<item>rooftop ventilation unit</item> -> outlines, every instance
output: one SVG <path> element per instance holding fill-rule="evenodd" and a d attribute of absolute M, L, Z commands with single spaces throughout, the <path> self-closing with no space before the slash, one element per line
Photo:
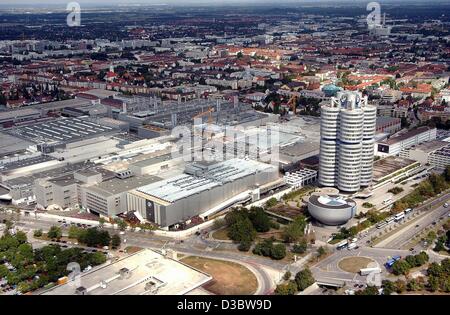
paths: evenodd
<path fill-rule="evenodd" d="M 131 178 L 133 175 L 131 171 L 132 170 L 124 170 L 126 171 L 121 171 L 116 173 L 116 177 L 120 179 L 124 179 Z"/>
<path fill-rule="evenodd" d="M 86 288 L 81 286 L 82 287 L 78 287 L 75 291 L 75 294 L 78 295 L 87 295 L 87 290 Z"/>
<path fill-rule="evenodd" d="M 131 271 L 127 268 L 124 267 L 119 270 L 120 279 L 126 279 L 130 277 L 131 275 Z"/>

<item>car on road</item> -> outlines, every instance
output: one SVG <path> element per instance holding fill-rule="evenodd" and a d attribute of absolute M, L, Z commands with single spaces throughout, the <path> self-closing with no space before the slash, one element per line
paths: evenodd
<path fill-rule="evenodd" d="M 414 248 L 410 248 L 409 251 L 413 252 L 414 250 Z"/>
<path fill-rule="evenodd" d="M 417 224 L 415 227 L 416 228 L 418 228 L 420 225 Z"/>
<path fill-rule="evenodd" d="M 436 225 L 438 223 L 436 221 L 432 223 L 432 225 Z"/>
<path fill-rule="evenodd" d="M 446 204 L 445 202 L 443 206 L 445 207 L 443 208 L 448 208 L 449 206 L 450 205 L 446 202 Z"/>

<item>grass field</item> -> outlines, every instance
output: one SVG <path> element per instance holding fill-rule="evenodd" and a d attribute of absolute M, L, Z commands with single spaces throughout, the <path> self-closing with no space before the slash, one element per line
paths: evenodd
<path fill-rule="evenodd" d="M 339 268 L 345 271 L 353 273 L 357 273 L 363 268 L 367 268 L 367 267 L 370 262 L 374 262 L 372 259 L 364 257 L 349 257 L 342 259 L 338 264 Z"/>
<path fill-rule="evenodd" d="M 227 228 L 222 228 L 220 229 L 215 231 L 212 235 L 213 238 L 219 240 L 230 240 L 227 235 L 228 231 Z"/>
<path fill-rule="evenodd" d="M 181 259 L 180 261 L 195 268 L 207 273 L 214 278 L 211 282 L 204 286 L 204 288 L 214 294 L 221 295 L 250 295 L 256 292 L 258 285 L 256 277 L 249 269 L 242 265 L 232 262 L 224 261 L 194 256 L 190 256 Z"/>

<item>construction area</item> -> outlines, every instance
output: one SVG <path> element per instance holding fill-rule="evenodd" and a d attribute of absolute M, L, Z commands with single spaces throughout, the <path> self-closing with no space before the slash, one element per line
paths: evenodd
<path fill-rule="evenodd" d="M 132 96 L 134 97 L 120 98 L 125 104 L 121 114 L 118 118 L 125 121 L 134 119 L 139 120 L 142 124 L 167 129 L 171 129 L 179 125 L 189 125 L 193 123 L 194 119 L 198 119 L 203 123 L 209 123 L 219 125 L 236 125 L 254 122 L 260 120 L 266 120 L 268 115 L 252 109 L 251 105 L 240 103 L 237 99 L 231 102 L 224 100 L 197 99 L 189 101 L 162 101 L 158 98 L 147 96 Z"/>

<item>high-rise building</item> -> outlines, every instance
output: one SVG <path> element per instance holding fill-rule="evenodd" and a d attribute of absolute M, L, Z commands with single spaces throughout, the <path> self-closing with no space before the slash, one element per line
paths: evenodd
<path fill-rule="evenodd" d="M 376 107 L 368 104 L 367 97 L 363 97 L 360 92 L 339 91 L 336 97 L 332 97 L 330 103 L 321 107 L 321 133 L 319 179 L 319 184 L 328 187 L 337 187 L 340 191 L 347 192 L 355 192 L 359 190 L 363 187 L 369 186 L 372 180 L 374 149 L 374 138 L 376 127 Z"/>

